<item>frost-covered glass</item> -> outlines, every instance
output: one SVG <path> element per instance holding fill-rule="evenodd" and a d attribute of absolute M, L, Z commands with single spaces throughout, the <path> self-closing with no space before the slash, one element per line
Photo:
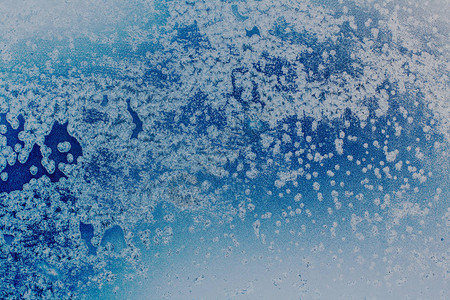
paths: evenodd
<path fill-rule="evenodd" d="M 449 44 L 449 1 L 333 0 L 66 0 L 0 0 L 0 299 L 402 299 L 449 299 L 450 155 Z"/>

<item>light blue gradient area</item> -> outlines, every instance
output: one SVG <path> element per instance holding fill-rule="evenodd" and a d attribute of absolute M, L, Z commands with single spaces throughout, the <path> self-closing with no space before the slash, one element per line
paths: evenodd
<path fill-rule="evenodd" d="M 447 294 L 445 275 L 440 267 L 444 260 L 431 253 L 446 253 L 448 245 L 444 220 L 437 220 L 433 214 L 423 216 L 407 215 L 396 222 L 390 213 L 376 207 L 371 201 L 380 196 L 375 192 L 365 193 L 362 202 L 351 197 L 342 202 L 355 204 L 353 209 L 344 208 L 330 215 L 322 208 L 332 201 L 330 196 L 325 196 L 323 201 L 319 202 L 316 195 L 305 195 L 300 202 L 305 204 L 300 214 L 289 214 L 301 205 L 292 198 L 298 192 L 305 193 L 311 189 L 310 184 L 299 184 L 297 188 L 290 186 L 291 194 L 280 197 L 267 195 L 266 190 L 283 191 L 274 187 L 268 173 L 266 180 L 258 180 L 243 186 L 235 185 L 228 196 L 234 199 L 249 199 L 258 208 L 243 219 L 236 215 L 222 222 L 209 211 L 200 210 L 193 215 L 175 210 L 176 221 L 169 225 L 174 229 L 173 241 L 167 246 L 144 252 L 143 262 L 151 262 L 146 279 L 132 280 L 123 284 L 115 284 L 104 290 L 104 297 L 151 299 L 166 297 L 170 299 L 254 299 L 258 298 L 269 299 L 280 297 L 291 299 L 321 298 L 326 299 L 393 299 L 409 297 L 436 298 L 445 298 Z M 444 191 L 436 198 L 436 192 L 427 190 L 447 185 L 446 171 L 435 168 L 433 177 L 420 192 L 407 192 L 403 197 L 414 203 L 431 203 L 438 212 L 446 209 L 448 193 Z M 378 222 L 363 221 L 351 229 L 351 215 L 366 210 L 372 216 L 377 212 L 383 219 Z M 268 211 L 273 215 L 270 219 L 261 220 L 258 237 L 253 223 Z M 329 184 L 327 177 L 318 175 L 318 182 L 323 185 Z M 335 237 L 330 232 L 334 221 L 338 224 Z M 157 222 L 149 228 L 162 227 L 169 224 Z M 256 187 L 248 196 L 243 191 L 252 186 Z M 363 189 L 356 184 L 350 188 L 355 192 Z M 346 161 L 339 157 L 336 161 L 344 166 Z M 373 225 L 379 227 L 379 233 L 373 234 Z M 307 217 L 306 209 L 311 210 L 313 217 Z M 360 168 L 348 168 L 357 174 Z M 389 187 L 382 194 L 390 194 Z M 166 208 L 167 212 L 174 212 L 173 208 Z M 413 235 L 408 231 L 409 227 L 413 228 Z M 365 237 L 354 236 L 359 232 Z M 117 293 L 110 293 L 117 286 Z"/>
<path fill-rule="evenodd" d="M 1 237 L 0 296 L 5 298 L 84 299 L 449 299 L 449 212 L 448 83 L 448 48 L 442 37 L 448 36 L 448 25 L 435 11 L 434 2 L 424 9 L 413 3 L 361 3 L 354 1 L 271 2 L 267 1 L 215 1 L 215 7 L 200 1 L 86 1 L 64 3 L 39 1 L 5 2 L 0 10 L 6 16 L 0 27 L 0 113 L 5 114 L 0 125 L 22 116 L 25 121 L 23 133 L 1 132 L 2 140 L 16 139 L 38 145 L 41 156 L 46 156 L 45 138 L 55 123 L 68 124 L 67 133 L 81 143 L 83 157 L 63 171 L 62 180 L 33 179 L 20 190 L 1 194 L 0 226 Z M 2 144 L 2 159 L 17 150 Z M 13 161 L 9 176 L 30 177 L 15 170 Z M 2 192 L 8 182 L 2 179 Z"/>

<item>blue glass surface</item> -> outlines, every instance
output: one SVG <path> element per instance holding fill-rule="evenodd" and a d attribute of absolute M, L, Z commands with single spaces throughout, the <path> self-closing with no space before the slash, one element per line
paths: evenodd
<path fill-rule="evenodd" d="M 155 1 L 83 0 L 58 2 L 31 0 L 0 3 L 0 240 L 0 299 L 449 299 L 449 137 L 448 4 L 444 1 L 373 1 L 339 0 Z"/>

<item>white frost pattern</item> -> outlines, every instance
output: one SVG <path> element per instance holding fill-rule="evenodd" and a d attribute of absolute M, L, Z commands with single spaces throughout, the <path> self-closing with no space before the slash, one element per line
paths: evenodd
<path fill-rule="evenodd" d="M 408 286 L 412 297 L 424 292 L 415 282 L 420 279 L 434 289 L 424 296 L 448 297 L 448 215 L 448 190 L 450 113 L 448 83 L 448 24 L 444 17 L 419 3 L 368 1 L 219 1 L 102 1 L 82 0 L 57 3 L 34 0 L 17 2 L 0 3 L 0 130 L 1 237 L 0 298 L 34 298 L 109 297 L 91 286 L 102 287 L 123 277 L 148 276 L 148 268 L 158 268 L 148 256 L 161 260 L 163 252 L 215 258 L 215 246 L 224 257 L 242 257 L 242 265 L 261 271 L 254 254 L 261 246 L 270 253 L 265 261 L 271 268 L 270 288 L 260 289 L 261 280 L 245 278 L 239 286 L 223 286 L 224 298 L 263 292 L 272 297 L 282 289 L 288 299 L 292 294 L 329 296 L 336 282 L 347 281 L 341 295 L 367 296 L 365 286 L 381 298 L 385 286 L 397 296 Z M 167 276 L 179 283 L 179 289 L 202 289 L 215 275 L 197 274 L 191 285 L 168 271 Z M 178 297 L 161 281 L 162 276 L 150 282 L 159 288 L 154 297 Z M 303 275 L 298 278 L 282 268 L 292 260 L 301 264 Z M 350 270 L 362 265 L 368 272 L 339 271 L 350 257 Z M 114 272 L 113 261 L 124 260 L 128 267 Z M 321 273 L 331 288 L 319 291 Z M 195 248 L 189 241 L 191 236 L 207 246 Z M 285 260 L 272 253 L 288 253 Z M 237 263 L 233 270 L 242 277 Z M 112 293 L 121 293 L 117 285 Z"/>

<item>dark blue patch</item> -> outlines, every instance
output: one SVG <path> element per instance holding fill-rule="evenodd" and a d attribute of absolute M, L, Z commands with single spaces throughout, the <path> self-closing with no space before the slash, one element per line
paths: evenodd
<path fill-rule="evenodd" d="M 96 248 L 92 245 L 91 240 L 93 238 L 94 234 L 94 229 L 93 225 L 89 224 L 86 224 L 80 221 L 79 229 L 80 231 L 81 237 L 85 242 L 88 248 L 88 254 L 91 255 L 96 255 Z"/>
<path fill-rule="evenodd" d="M 74 157 L 72 164 L 77 162 L 78 157 L 82 156 L 82 148 L 78 141 L 67 132 L 67 123 L 62 125 L 56 122 L 55 122 L 49 135 L 48 134 L 45 138 L 44 144 L 52 150 L 48 158 L 49 159 L 55 161 L 55 171 L 51 174 L 43 167 L 41 162 L 43 158 L 40 148 L 36 143 L 27 157 L 29 158 L 23 164 L 18 161 L 12 166 L 8 164 L 3 171 L 8 174 L 8 178 L 6 182 L 0 180 L 0 193 L 5 192 L 9 192 L 22 189 L 23 185 L 28 182 L 33 178 L 39 178 L 44 175 L 48 176 L 52 182 L 56 182 L 62 177 L 66 177 L 65 174 L 58 169 L 58 164 L 61 162 L 68 164 L 67 155 L 69 152 Z M 70 151 L 66 153 L 60 153 L 57 148 L 58 143 L 62 142 L 68 142 L 72 145 Z M 15 130 L 12 135 L 9 131 L 7 134 L 7 139 L 18 140 L 19 130 Z M 30 167 L 33 166 L 37 167 L 37 171 L 35 175 L 30 173 Z M 18 127 L 23 129 L 23 124 Z M 24 120 L 20 116 L 18 120 Z"/>
<path fill-rule="evenodd" d="M 256 35 L 260 36 L 260 32 L 257 26 L 255 26 L 250 30 L 246 30 L 246 36 L 249 37 L 253 37 L 251 36 Z"/>
<path fill-rule="evenodd" d="M 13 241 L 14 240 L 14 236 L 12 235 L 7 234 L 3 234 L 4 239 L 6 243 L 6 244 L 10 245 Z"/>
<path fill-rule="evenodd" d="M 105 107 L 106 106 L 108 105 L 108 97 L 107 95 L 103 95 L 103 100 L 102 98 L 101 106 Z"/>
<path fill-rule="evenodd" d="M 130 104 L 130 100 L 128 98 L 127 103 L 127 109 L 131 116 L 135 125 L 135 126 L 132 132 L 131 139 L 136 138 L 137 138 L 139 133 L 142 131 L 143 131 L 143 123 L 140 119 L 137 113 L 133 110 L 132 109 Z"/>

